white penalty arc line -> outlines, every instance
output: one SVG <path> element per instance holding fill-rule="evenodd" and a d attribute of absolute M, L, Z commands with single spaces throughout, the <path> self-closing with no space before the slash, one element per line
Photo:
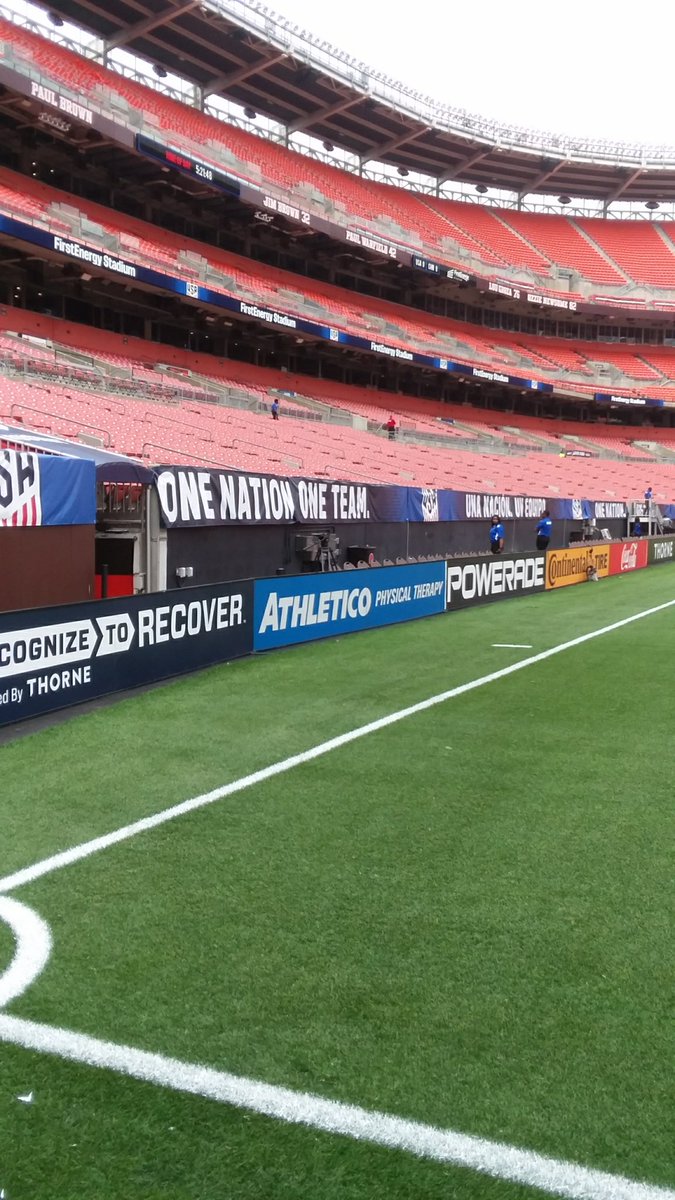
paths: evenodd
<path fill-rule="evenodd" d="M 669 1189 L 541 1155 L 525 1149 L 359 1107 L 170 1058 L 74 1032 L 0 1013 L 0 1041 L 93 1067 L 106 1069 L 135 1079 L 243 1109 L 285 1122 L 413 1154 L 420 1158 L 469 1169 L 496 1178 L 539 1189 L 567 1200 L 675 1200 L 675 1192 Z"/>
<path fill-rule="evenodd" d="M 6 893 L 144 832 L 154 829 L 172 820 L 273 778 L 366 736 L 457 697 L 465 694 L 640 620 L 673 607 L 675 603 L 673 599 L 552 647 L 476 679 L 447 690 L 325 741 L 307 750 L 291 756 L 201 795 L 191 798 L 152 815 L 60 852 L 0 879 L 0 893 Z"/>
<path fill-rule="evenodd" d="M 14 957 L 8 968 L 0 976 L 0 1010 L 23 993 L 40 974 L 48 962 L 52 947 L 51 933 L 45 921 L 31 909 L 9 896 L 0 896 L 0 921 L 8 925 L 14 935 L 16 946 Z"/>

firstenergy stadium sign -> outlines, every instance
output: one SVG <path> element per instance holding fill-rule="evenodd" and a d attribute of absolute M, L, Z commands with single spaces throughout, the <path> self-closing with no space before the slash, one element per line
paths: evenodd
<path fill-rule="evenodd" d="M 0 615 L 0 726 L 117 691 L 138 686 L 247 654 L 252 648 L 252 585 L 251 581 L 182 591 Z"/>

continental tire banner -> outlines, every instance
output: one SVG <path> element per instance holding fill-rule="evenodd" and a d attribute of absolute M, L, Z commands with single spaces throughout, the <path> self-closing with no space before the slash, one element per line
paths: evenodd
<path fill-rule="evenodd" d="M 545 573 L 546 557 L 544 553 L 526 553 L 509 555 L 487 556 L 447 561 L 446 592 L 446 607 L 452 610 L 492 601 L 544 591 L 546 577 Z"/>
<path fill-rule="evenodd" d="M 661 538 L 650 540 L 648 548 L 648 560 L 650 565 L 655 565 L 661 563 L 675 561 L 675 537 Z"/>
<path fill-rule="evenodd" d="M 116 692 L 246 655 L 252 650 L 253 584 L 249 581 L 187 589 L 183 591 L 0 614 L 0 726 Z"/>
<path fill-rule="evenodd" d="M 567 549 L 548 551 L 546 555 L 546 589 L 549 590 L 584 582 L 588 580 L 588 568 L 594 567 L 599 577 L 607 577 L 610 572 L 610 559 L 611 547 L 606 543 L 595 543 Z"/>
<path fill-rule="evenodd" d="M 613 544 L 610 548 L 610 563 L 609 574 L 613 575 L 631 572 L 646 567 L 648 563 L 648 542 L 637 539 L 633 541 Z"/>
<path fill-rule="evenodd" d="M 254 581 L 254 650 L 265 650 L 386 625 L 441 613 L 445 610 L 445 561 L 418 564 Z"/>

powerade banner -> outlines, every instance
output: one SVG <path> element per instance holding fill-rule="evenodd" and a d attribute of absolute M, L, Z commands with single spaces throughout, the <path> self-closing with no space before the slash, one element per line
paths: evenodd
<path fill-rule="evenodd" d="M 0 614 L 0 726 L 124 689 L 135 687 L 245 655 L 252 650 L 252 581 L 227 583 L 175 592 Z"/>
<path fill-rule="evenodd" d="M 75 525 L 94 525 L 96 521 L 96 468 L 92 461 L 0 449 L 0 527 Z"/>
<path fill-rule="evenodd" d="M 156 482 L 163 525 L 169 528 L 210 525 L 320 523 L 379 521 L 405 521 L 407 517 L 406 488 L 381 487 L 345 482 L 251 474 L 184 467 L 163 466 L 157 469 Z"/>
<path fill-rule="evenodd" d="M 658 538 L 649 541 L 649 565 L 655 565 L 661 563 L 675 561 L 675 537 L 669 538 Z"/>
<path fill-rule="evenodd" d="M 445 610 L 445 561 L 422 564 L 254 581 L 254 651 L 261 651 L 377 627 L 441 613 Z"/>
<path fill-rule="evenodd" d="M 451 560 L 447 562 L 446 596 L 447 608 L 451 610 L 469 607 L 476 604 L 540 592 L 545 589 L 545 553 L 524 553 Z"/>

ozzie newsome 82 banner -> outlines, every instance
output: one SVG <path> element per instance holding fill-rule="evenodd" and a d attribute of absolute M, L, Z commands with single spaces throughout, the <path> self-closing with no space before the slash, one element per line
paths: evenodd
<path fill-rule="evenodd" d="M 243 656 L 252 651 L 253 583 L 249 581 L 184 589 L 173 592 L 0 614 L 0 726 L 113 693 Z"/>

